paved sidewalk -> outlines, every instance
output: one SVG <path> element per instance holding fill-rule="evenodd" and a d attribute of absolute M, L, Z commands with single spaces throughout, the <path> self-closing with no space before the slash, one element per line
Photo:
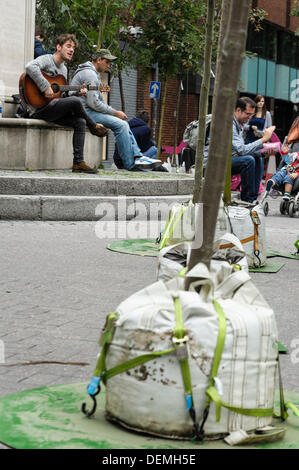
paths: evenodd
<path fill-rule="evenodd" d="M 0 339 L 4 348 L 4 364 L 0 364 L 0 396 L 43 386 L 88 381 L 92 374 L 99 349 L 98 340 L 106 315 L 115 309 L 119 303 L 131 294 L 156 280 L 156 258 L 120 254 L 105 249 L 110 240 L 96 238 L 95 222 L 56 222 L 0 221 L 1 240 L 0 253 L 1 264 L 0 287 L 1 308 L 0 313 Z M 285 389 L 299 392 L 299 344 L 297 283 L 299 272 L 299 261 L 282 258 L 274 258 L 286 265 L 276 274 L 253 273 L 252 277 L 276 313 L 280 341 L 289 348 L 290 354 L 281 357 Z M 286 252 L 295 251 L 293 244 L 299 232 L 299 218 L 267 216 L 267 240 L 269 248 Z M 60 361 L 68 364 L 47 364 L 23 365 L 29 361 Z M 71 365 L 70 362 L 85 362 L 89 365 Z"/>

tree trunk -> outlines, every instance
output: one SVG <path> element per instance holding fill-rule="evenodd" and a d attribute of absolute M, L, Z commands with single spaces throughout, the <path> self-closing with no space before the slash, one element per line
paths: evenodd
<path fill-rule="evenodd" d="M 180 106 L 181 92 L 181 80 L 180 78 L 179 83 L 178 90 L 176 107 L 175 126 L 174 145 L 174 159 L 176 156 L 176 148 L 178 144 L 178 133 L 179 115 Z"/>
<path fill-rule="evenodd" d="M 223 43 L 226 29 L 229 19 L 231 0 L 222 0 L 222 7 L 220 27 L 218 43 L 218 49 L 216 67 L 216 75 L 214 84 L 214 88 L 213 107 L 214 107 L 216 92 L 217 94 L 217 89 L 220 84 L 220 78 L 218 69 L 220 49 L 221 51 Z M 231 148 L 230 146 L 229 156 L 228 156 L 224 188 L 223 197 L 224 203 L 228 204 L 231 203 Z"/>
<path fill-rule="evenodd" d="M 211 138 L 209 150 L 209 156 L 206 171 L 202 198 L 203 206 L 203 226 L 203 242 L 201 248 L 192 250 L 188 270 L 192 269 L 198 262 L 203 262 L 209 268 L 213 249 L 213 244 L 221 194 L 223 190 L 227 162 L 231 143 L 232 125 L 241 67 L 246 43 L 248 16 L 250 4 L 247 0 L 232 0 L 231 5 L 229 19 L 222 48 L 219 53 L 219 75 L 221 79 L 221 86 L 217 87 L 217 92 L 215 99 L 214 113 L 210 132 Z"/>
<path fill-rule="evenodd" d="M 104 11 L 102 18 L 101 24 L 99 26 L 99 32 L 97 45 L 97 49 L 100 49 L 102 46 L 104 31 L 106 24 L 107 15 L 108 9 L 108 4 L 109 3 L 105 2 Z"/>
<path fill-rule="evenodd" d="M 195 163 L 195 172 L 193 196 L 193 203 L 198 203 L 201 198 L 202 188 L 203 166 L 206 131 L 206 116 L 208 109 L 208 101 L 210 85 L 210 80 L 212 60 L 213 23 L 215 3 L 215 0 L 208 0 L 208 9 L 206 29 L 205 40 L 205 55 L 203 75 L 200 93 L 198 128 L 198 135 L 196 152 Z"/>
<path fill-rule="evenodd" d="M 163 83 L 162 96 L 161 106 L 160 115 L 159 130 L 157 147 L 158 149 L 157 159 L 159 159 L 160 158 L 162 141 L 162 133 L 164 117 L 165 107 L 166 102 L 167 86 L 167 77 L 166 77 Z"/>
<path fill-rule="evenodd" d="M 125 100 L 123 86 L 122 73 L 120 69 L 118 71 L 119 86 L 121 102 L 121 108 L 124 113 L 125 113 Z"/>

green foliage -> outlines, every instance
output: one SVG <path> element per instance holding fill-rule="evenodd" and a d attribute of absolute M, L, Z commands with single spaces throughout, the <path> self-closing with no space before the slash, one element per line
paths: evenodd
<path fill-rule="evenodd" d="M 135 17 L 136 24 L 142 25 L 143 33 L 140 39 L 136 41 L 135 48 L 138 55 L 138 61 L 143 70 L 153 66 L 155 63 L 159 63 L 159 71 L 162 79 L 179 74 L 185 69 L 189 68 L 195 71 L 199 71 L 199 59 L 203 58 L 205 27 L 206 1 L 193 0 L 143 0 L 142 4 L 136 12 Z"/>
<path fill-rule="evenodd" d="M 253 24 L 254 28 L 255 31 L 258 32 L 262 30 L 262 22 L 268 14 L 266 11 L 260 8 L 256 8 L 249 11 L 249 21 Z"/>
<path fill-rule="evenodd" d="M 207 5 L 207 0 L 36 0 L 36 22 L 45 32 L 47 36 L 45 48 L 55 50 L 55 38 L 62 33 L 73 33 L 78 37 L 79 47 L 74 54 L 74 66 L 90 58 L 92 52 L 99 44 L 103 47 L 108 48 L 118 57 L 117 66 L 120 70 L 128 66 L 138 64 L 145 72 L 156 63 L 159 63 L 160 76 L 162 80 L 166 77 L 180 75 L 188 69 L 194 73 L 201 73 L 201 66 L 204 60 L 204 51 Z M 213 59 L 216 60 L 219 28 L 221 13 L 221 0 L 216 1 L 214 24 Z M 263 9 L 253 9 L 250 14 L 250 19 L 256 27 L 257 32 L 261 27 L 261 22 L 267 14 Z M 142 36 L 138 39 L 130 34 L 131 25 L 142 27 Z"/>
<path fill-rule="evenodd" d="M 75 34 L 79 42 L 79 47 L 76 51 L 74 57 L 74 65 L 89 59 L 94 49 L 98 46 L 102 29 L 103 33 L 101 47 L 108 48 L 120 58 L 118 64 L 121 68 L 127 60 L 127 51 L 123 55 L 119 49 L 119 42 L 122 37 L 121 29 L 130 23 L 132 4 L 135 3 L 130 0 L 36 0 L 36 24 L 40 26 L 45 32 L 47 36 L 45 43 L 46 48 L 55 50 L 55 40 L 58 35 L 64 33 L 71 33 Z"/>
<path fill-rule="evenodd" d="M 292 5 L 291 13 L 289 13 L 293 16 L 299 17 L 299 0 L 293 0 Z"/>

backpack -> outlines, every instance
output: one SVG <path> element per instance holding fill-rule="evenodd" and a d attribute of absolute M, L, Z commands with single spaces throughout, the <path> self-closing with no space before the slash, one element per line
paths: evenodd
<path fill-rule="evenodd" d="M 191 149 L 196 150 L 197 145 L 198 131 L 198 120 L 189 123 L 184 132 L 183 136 L 183 140 Z M 205 145 L 209 144 L 208 143 L 208 139 L 210 131 L 210 127 L 212 118 L 212 114 L 208 114 L 207 116 L 206 114 L 206 128 Z"/>
<path fill-rule="evenodd" d="M 15 117 L 20 118 L 29 118 L 30 116 L 30 110 L 27 106 L 21 99 L 20 95 L 16 94 L 17 95 L 12 95 L 12 97 L 14 100 L 14 102 L 18 104 L 17 111 L 15 115 Z"/>

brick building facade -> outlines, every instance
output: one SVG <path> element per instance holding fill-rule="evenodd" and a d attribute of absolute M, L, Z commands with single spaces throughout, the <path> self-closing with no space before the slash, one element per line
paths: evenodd
<path fill-rule="evenodd" d="M 291 122 L 298 113 L 299 104 L 294 104 L 290 99 L 290 85 L 285 83 L 287 79 L 292 84 L 297 79 L 299 87 L 299 18 L 290 15 L 292 0 L 253 0 L 253 7 L 258 7 L 268 11 L 267 21 L 263 21 L 263 30 L 259 33 L 254 33 L 258 39 L 253 41 L 248 38 L 247 49 L 258 54 L 256 58 L 243 69 L 243 86 L 239 86 L 241 94 L 253 97 L 258 93 L 265 94 L 267 106 L 271 112 L 274 124 L 278 125 L 278 132 L 282 136 L 286 133 Z M 200 87 L 197 79 L 197 87 L 194 81 L 194 77 L 188 75 L 184 80 L 184 89 L 181 94 L 179 114 L 178 137 L 177 144 L 181 142 L 184 130 L 188 123 L 198 118 L 199 93 Z M 167 95 L 162 138 L 162 146 L 173 146 L 175 133 L 175 117 L 179 83 L 179 79 L 170 79 L 167 85 Z M 154 100 L 149 97 L 149 82 L 156 79 L 154 69 L 147 82 L 143 83 L 138 79 L 137 96 L 137 109 L 145 109 L 149 111 L 151 118 L 151 125 L 154 126 Z M 160 100 L 158 100 L 157 114 L 156 137 L 158 132 L 160 109 Z M 268 46 L 269 42 L 274 42 L 274 51 L 269 57 Z M 290 50 L 290 46 L 294 51 L 291 58 L 281 57 Z M 256 41 L 265 43 L 265 47 L 261 45 L 255 45 Z M 283 95 L 282 84 L 288 88 Z M 265 71 L 265 77 L 262 76 L 263 67 Z"/>

